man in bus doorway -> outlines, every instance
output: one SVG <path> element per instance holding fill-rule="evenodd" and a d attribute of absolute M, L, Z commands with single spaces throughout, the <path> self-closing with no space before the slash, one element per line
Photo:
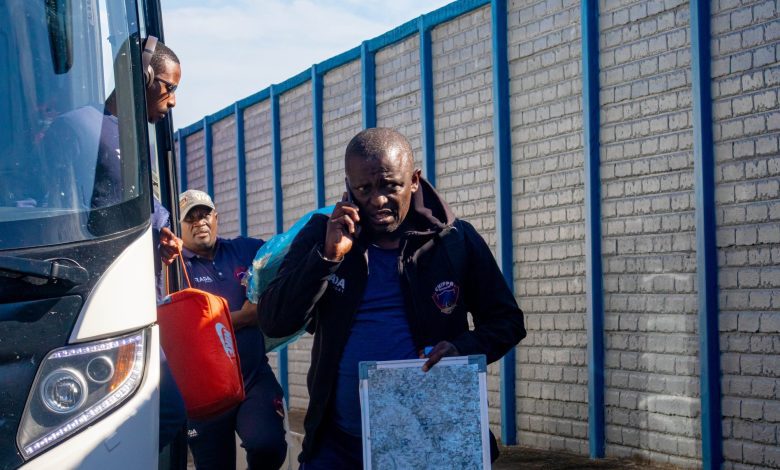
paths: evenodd
<path fill-rule="evenodd" d="M 182 254 L 193 287 L 225 298 L 228 303 L 236 337 L 246 397 L 239 406 L 215 418 L 203 420 L 190 420 L 188 424 L 188 439 L 197 469 L 236 469 L 235 434 L 239 435 L 247 455 L 249 469 L 278 469 L 285 460 L 287 447 L 284 426 L 283 392 L 268 362 L 262 333 L 257 327 L 257 308 L 246 299 L 246 289 L 242 281 L 263 241 L 258 239 L 243 237 L 228 239 L 218 237 L 218 213 L 210 196 L 205 192 L 191 189 L 181 194 L 179 201 L 183 247 Z"/>
<path fill-rule="evenodd" d="M 71 175 L 67 168 L 80 167 L 88 170 L 78 172 L 79 175 L 94 175 L 94 179 L 82 180 L 76 179 L 74 184 L 69 183 L 58 185 L 56 176 L 47 198 L 47 205 L 68 207 L 72 201 L 84 208 L 96 209 L 120 203 L 125 199 L 120 149 L 120 123 L 116 91 L 114 89 L 102 105 L 84 106 L 59 116 L 46 132 L 44 143 L 47 148 L 47 153 L 63 163 L 62 175 Z M 162 120 L 176 104 L 175 92 L 181 79 L 181 66 L 177 55 L 164 44 L 154 38 L 155 47 L 148 60 L 153 73 L 147 76 L 145 94 L 148 123 L 154 124 Z M 184 426 L 186 419 L 184 404 L 161 350 L 159 445 L 161 449 L 171 442 Z M 170 214 L 154 196 L 154 211 L 152 215 L 154 246 L 159 249 L 159 254 L 168 265 L 172 260 L 170 252 L 175 250 L 175 238 L 170 229 Z M 155 256 L 155 270 L 158 279 L 157 298 L 161 297 L 159 257 Z M 129 47 L 129 40 L 120 49 L 120 54 L 126 54 Z M 150 38 L 142 45 L 147 48 Z"/>

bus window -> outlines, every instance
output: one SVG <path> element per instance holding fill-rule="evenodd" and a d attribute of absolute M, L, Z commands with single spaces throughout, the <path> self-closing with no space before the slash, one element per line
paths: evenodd
<path fill-rule="evenodd" d="M 72 0 L 6 0 L 0 7 L 0 144 L 3 148 L 0 163 L 0 249 L 60 244 L 99 237 L 140 225 L 148 220 L 149 200 L 146 127 L 143 117 L 143 86 L 140 73 L 140 42 L 134 2 L 119 0 L 76 1 Z"/>

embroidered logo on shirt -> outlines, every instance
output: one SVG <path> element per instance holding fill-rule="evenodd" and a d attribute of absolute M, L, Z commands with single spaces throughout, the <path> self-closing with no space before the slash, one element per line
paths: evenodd
<path fill-rule="evenodd" d="M 244 267 L 236 267 L 234 270 L 234 277 L 241 283 L 245 285 L 244 281 L 246 277 L 249 273 L 248 268 Z"/>
<path fill-rule="evenodd" d="M 229 358 L 235 359 L 235 351 L 233 347 L 232 335 L 227 327 L 226 327 L 221 323 L 217 323 L 215 326 L 218 338 L 219 338 L 226 353 Z"/>
<path fill-rule="evenodd" d="M 335 273 L 328 276 L 328 281 L 333 287 L 337 292 L 343 293 L 345 288 L 345 279 L 338 277 Z"/>
<path fill-rule="evenodd" d="M 451 281 L 445 281 L 440 283 L 435 287 L 432 299 L 441 312 L 449 315 L 456 307 L 459 295 L 459 286 Z"/>
<path fill-rule="evenodd" d="M 193 278 L 195 282 L 200 283 L 210 283 L 214 282 L 212 278 L 209 276 L 202 276 L 200 277 L 195 277 Z"/>

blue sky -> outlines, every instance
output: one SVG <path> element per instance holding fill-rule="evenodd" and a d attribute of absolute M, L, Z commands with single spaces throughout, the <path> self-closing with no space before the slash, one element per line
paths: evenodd
<path fill-rule="evenodd" d="M 447 4 L 449 0 L 280 0 L 162 0 L 166 42 L 178 55 L 182 64 L 182 77 L 174 113 L 174 127 L 181 128 L 242 98 L 252 94 L 274 83 L 279 83 L 319 62 L 357 46 L 364 40 L 375 37 L 409 20 Z"/>

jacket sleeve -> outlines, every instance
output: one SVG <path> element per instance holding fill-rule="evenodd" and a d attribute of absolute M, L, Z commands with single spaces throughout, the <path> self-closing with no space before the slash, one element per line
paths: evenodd
<path fill-rule="evenodd" d="M 314 215 L 294 239 L 275 277 L 262 294 L 258 303 L 258 319 L 261 330 L 269 337 L 284 337 L 295 333 L 303 327 L 308 317 L 312 314 L 316 304 L 327 288 L 327 279 L 338 267 L 341 263 L 326 261 L 320 254 L 328 216 Z"/>
<path fill-rule="evenodd" d="M 464 301 L 473 318 L 474 330 L 463 333 L 452 342 L 461 355 L 485 354 L 488 364 L 498 360 L 526 336 L 523 315 L 498 266 L 487 244 L 471 225 L 464 221 L 458 221 L 457 228 L 463 232 L 466 250 L 464 294 Z"/>

